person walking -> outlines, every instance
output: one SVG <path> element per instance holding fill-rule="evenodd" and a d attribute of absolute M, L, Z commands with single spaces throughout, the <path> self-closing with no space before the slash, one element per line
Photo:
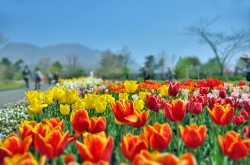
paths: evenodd
<path fill-rule="evenodd" d="M 170 66 L 166 67 L 168 68 L 167 75 L 168 81 L 171 82 L 173 78 L 174 74 L 173 71 L 172 71 Z"/>
<path fill-rule="evenodd" d="M 47 76 L 48 80 L 48 84 L 51 85 L 51 80 L 52 82 L 53 77 L 50 71 L 49 71 Z"/>
<path fill-rule="evenodd" d="M 36 67 L 34 75 L 35 85 L 35 90 L 40 90 L 40 83 L 42 79 L 42 74 L 39 67 Z"/>
<path fill-rule="evenodd" d="M 27 89 L 29 89 L 29 80 L 31 72 L 30 71 L 27 65 L 25 65 L 23 72 L 22 71 L 24 82 L 25 80 L 26 88 Z"/>
<path fill-rule="evenodd" d="M 149 69 L 144 65 L 142 65 L 143 72 L 144 82 L 149 79 L 150 79 Z"/>
<path fill-rule="evenodd" d="M 56 71 L 54 75 L 55 83 L 56 84 L 57 84 L 59 79 L 59 75 L 57 71 Z"/>

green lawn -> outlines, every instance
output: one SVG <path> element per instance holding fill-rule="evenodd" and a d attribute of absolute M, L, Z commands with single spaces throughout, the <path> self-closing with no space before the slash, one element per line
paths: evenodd
<path fill-rule="evenodd" d="M 8 89 L 12 89 L 16 88 L 25 87 L 25 84 L 19 83 L 9 83 L 7 84 L 0 84 L 0 90 Z"/>

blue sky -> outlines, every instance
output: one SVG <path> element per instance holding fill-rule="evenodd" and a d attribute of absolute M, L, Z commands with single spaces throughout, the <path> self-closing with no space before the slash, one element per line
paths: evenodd
<path fill-rule="evenodd" d="M 186 36 L 182 35 L 184 28 L 198 24 L 201 18 L 211 20 L 220 17 L 211 27 L 211 31 L 218 32 L 226 32 L 230 33 L 232 29 L 239 30 L 246 30 L 250 28 L 250 0 L 150 0 L 73 0 L 40 0 L 0 0 L 0 33 L 11 41 L 16 42 L 27 42 L 42 47 L 52 44 L 69 43 L 79 43 L 93 49 L 106 50 L 108 48 L 114 52 L 119 52 L 123 46 L 127 46 L 132 53 L 134 60 L 139 64 L 143 63 L 145 56 L 153 54 L 158 57 L 161 51 L 165 51 L 170 62 L 173 55 L 176 62 L 180 56 L 198 56 L 202 62 L 206 62 L 210 58 L 215 56 L 208 45 L 201 45 Z M 250 53 L 250 49 L 235 55 L 235 59 L 246 52 Z M 230 64 L 234 64 L 234 59 Z"/>

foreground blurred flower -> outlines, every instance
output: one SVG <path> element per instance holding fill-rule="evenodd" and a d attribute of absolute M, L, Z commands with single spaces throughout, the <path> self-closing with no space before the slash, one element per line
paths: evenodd
<path fill-rule="evenodd" d="M 95 134 L 93 133 L 98 133 L 106 130 L 106 118 L 103 116 L 99 116 L 101 117 L 96 118 L 98 117 L 92 117 L 89 122 L 89 126 L 88 129 L 90 133 Z"/>
<path fill-rule="evenodd" d="M 207 109 L 212 119 L 212 120 L 215 124 L 222 125 L 224 126 L 229 124 L 232 120 L 234 115 L 234 109 L 230 104 L 220 105 L 216 103 L 211 111 L 210 108 L 207 107 Z"/>
<path fill-rule="evenodd" d="M 94 163 L 90 161 L 84 161 L 82 165 L 110 165 L 109 162 L 108 162 L 101 160 L 96 163 Z M 70 163 L 69 165 L 71 165 Z"/>
<path fill-rule="evenodd" d="M 62 129 L 64 125 L 64 121 L 62 118 L 62 120 L 59 118 L 51 118 L 49 119 L 45 119 L 43 120 L 43 124 L 47 124 L 50 128 L 51 130 L 56 127 L 58 126 Z"/>
<path fill-rule="evenodd" d="M 163 105 L 163 109 L 165 117 L 171 121 L 174 122 L 178 122 L 184 119 L 185 115 L 186 115 L 187 107 L 187 102 L 183 100 L 179 99 L 175 99 L 177 100 L 170 100 L 169 102 L 165 102 Z"/>
<path fill-rule="evenodd" d="M 68 165 L 70 163 L 75 161 L 75 157 L 74 154 L 65 154 L 67 155 L 63 155 L 62 157 L 64 161 L 65 164 Z"/>
<path fill-rule="evenodd" d="M 156 151 L 155 151 L 151 153 L 148 151 L 144 150 L 140 152 L 142 153 L 136 155 L 131 165 L 195 165 L 197 164 L 196 161 L 195 157 L 190 153 L 186 153 L 182 155 L 178 158 L 174 155 L 170 153 L 160 153 Z"/>
<path fill-rule="evenodd" d="M 171 128 L 170 127 L 168 123 L 163 124 L 159 124 L 157 121 L 153 126 L 150 125 L 144 126 L 144 132 L 146 136 L 151 147 L 156 150 L 162 150 L 166 148 L 169 144 L 171 140 L 172 136 Z"/>
<path fill-rule="evenodd" d="M 80 109 L 78 110 L 74 110 L 72 111 L 70 119 L 72 123 L 72 128 L 73 126 L 74 131 L 80 134 L 86 131 L 87 127 L 88 129 L 89 123 L 88 112 L 84 109 Z"/>
<path fill-rule="evenodd" d="M 187 125 L 184 127 L 180 126 L 180 131 L 181 137 L 184 143 L 187 148 L 191 148 L 194 149 L 200 146 L 204 141 L 206 137 L 206 125 L 202 125 L 198 127 L 198 126 L 194 123 L 189 126 Z"/>
<path fill-rule="evenodd" d="M 160 96 L 151 94 L 152 95 L 147 95 L 146 98 L 146 104 L 147 108 L 148 108 L 154 112 L 158 112 L 162 106 L 163 101 L 161 97 Z"/>
<path fill-rule="evenodd" d="M 69 140 L 69 131 L 68 131 L 65 133 L 62 131 L 60 127 L 56 127 L 43 137 L 41 135 L 37 134 L 36 133 L 35 142 L 35 146 L 38 152 L 42 155 L 44 155 L 49 158 L 54 158 L 62 154 L 64 151 Z"/>
<path fill-rule="evenodd" d="M 173 96 L 173 97 L 177 95 L 179 92 L 181 88 L 180 89 L 181 85 L 180 82 L 176 82 L 172 81 L 174 82 L 170 82 L 169 91 L 168 89 L 169 96 Z"/>
<path fill-rule="evenodd" d="M 242 140 L 239 134 L 233 131 L 230 131 L 226 133 L 225 138 L 224 138 L 220 135 L 218 135 L 218 139 L 220 144 L 221 149 L 224 155 L 235 160 L 243 159 L 247 157 L 250 146 L 248 148 L 247 145 L 245 143 L 248 141 L 250 141 L 250 139 L 246 140 Z"/>
<path fill-rule="evenodd" d="M 2 164 L 5 157 L 11 157 L 16 154 L 22 154 L 28 151 L 28 149 L 32 141 L 32 137 L 30 136 L 26 137 L 23 141 L 15 134 L 13 133 L 9 135 L 6 138 L 1 141 L 0 142 L 0 164 Z"/>
<path fill-rule="evenodd" d="M 83 143 L 76 141 L 76 146 L 82 159 L 86 161 L 90 161 L 91 162 L 96 163 L 101 160 L 106 161 L 106 162 L 110 161 L 111 155 L 112 155 L 113 145 L 114 144 L 113 139 L 111 136 L 107 137 L 108 136 L 104 133 L 106 132 L 101 132 L 97 134 L 95 134 L 85 133 L 84 136 Z"/>
<path fill-rule="evenodd" d="M 137 136 L 130 134 L 125 135 L 127 136 L 122 136 L 122 143 L 121 141 L 120 145 L 122 149 L 123 156 L 129 160 L 132 161 L 136 154 L 140 153 L 140 151 L 144 150 L 148 150 L 148 147 L 147 140 L 144 134 L 139 135 L 141 136 Z"/>
<path fill-rule="evenodd" d="M 17 154 L 12 157 L 13 158 L 7 157 L 5 158 L 3 164 L 4 165 L 45 165 L 46 161 L 46 157 L 44 156 L 41 157 L 39 162 L 37 162 L 37 161 L 34 157 L 30 152 L 27 152 L 23 154 Z"/>
<path fill-rule="evenodd" d="M 138 86 L 137 83 L 137 81 L 130 81 L 126 80 L 124 83 L 124 87 L 125 87 L 127 93 L 134 93 L 136 90 Z"/>
<path fill-rule="evenodd" d="M 136 122 L 137 121 L 137 117 L 134 113 L 134 105 L 132 100 L 127 100 L 129 101 L 123 100 L 119 100 L 121 101 L 117 101 L 114 103 L 111 102 L 110 105 L 112 111 L 116 119 L 117 120 L 122 123 Z"/>
<path fill-rule="evenodd" d="M 64 105 L 65 104 L 60 104 L 60 111 L 62 115 L 68 115 L 70 111 L 70 105 L 66 104 Z"/>

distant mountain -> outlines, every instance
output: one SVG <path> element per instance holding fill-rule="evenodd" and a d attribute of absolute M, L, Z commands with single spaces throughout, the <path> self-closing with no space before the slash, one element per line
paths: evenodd
<path fill-rule="evenodd" d="M 0 50 L 0 58 L 7 57 L 12 62 L 14 62 L 20 59 L 22 59 L 23 60 L 25 65 L 30 65 L 32 66 L 37 64 L 38 60 L 46 57 L 50 57 L 51 58 L 51 62 L 59 61 L 63 64 L 67 64 L 67 60 L 66 56 L 72 54 L 78 55 L 80 64 L 86 69 L 89 70 L 97 68 L 100 57 L 101 51 L 99 50 L 89 48 L 80 44 L 75 43 L 71 44 L 65 43 L 55 45 L 51 45 L 43 47 L 38 47 L 34 45 L 28 43 L 10 42 L 9 42 L 1 49 Z"/>

